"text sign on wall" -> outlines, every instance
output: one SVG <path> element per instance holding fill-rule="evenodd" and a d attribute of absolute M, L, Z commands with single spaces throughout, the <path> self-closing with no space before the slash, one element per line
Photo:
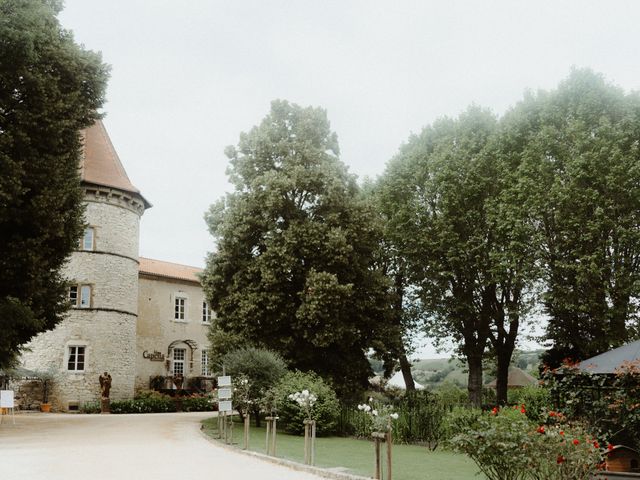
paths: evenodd
<path fill-rule="evenodd" d="M 231 388 L 220 388 L 218 391 L 218 398 L 223 400 L 232 398 L 232 392 Z"/>
<path fill-rule="evenodd" d="M 231 385 L 231 376 L 219 376 L 218 378 L 217 376 L 218 387 L 230 387 Z"/>
<path fill-rule="evenodd" d="M 232 412 L 232 402 L 228 400 L 224 400 L 226 401 L 219 401 L 219 405 L 218 410 L 223 413 L 228 412 Z"/>
<path fill-rule="evenodd" d="M 14 408 L 14 392 L 11 390 L 0 390 L 0 408 Z"/>

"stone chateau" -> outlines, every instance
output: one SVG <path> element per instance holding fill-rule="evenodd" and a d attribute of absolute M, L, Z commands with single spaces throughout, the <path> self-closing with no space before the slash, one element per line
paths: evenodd
<path fill-rule="evenodd" d="M 29 343 L 22 357 L 22 365 L 27 369 L 40 373 L 49 372 L 53 377 L 49 399 L 54 411 L 72 411 L 81 408 L 84 402 L 100 400 L 99 375 L 106 371 L 112 376 L 111 398 L 115 400 L 131 398 L 140 390 L 149 389 L 152 384 L 158 388 L 171 388 L 174 384 L 167 378 L 177 373 L 184 374 L 185 386 L 198 377 L 207 377 L 211 375 L 207 349 L 207 332 L 213 315 L 205 300 L 198 276 L 200 269 L 193 267 L 139 257 L 139 223 L 144 211 L 152 206 L 129 179 L 102 123 L 98 122 L 83 132 L 84 142 L 81 176 L 86 208 L 84 234 L 66 266 L 66 276 L 70 280 L 69 299 L 72 306 L 66 318 L 53 330 L 40 334 Z"/>

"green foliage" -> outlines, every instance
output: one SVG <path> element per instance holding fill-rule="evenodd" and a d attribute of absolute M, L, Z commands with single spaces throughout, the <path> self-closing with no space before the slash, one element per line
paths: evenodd
<path fill-rule="evenodd" d="M 278 381 L 287 371 L 286 364 L 280 355 L 269 350 L 251 347 L 246 347 L 227 353 L 222 359 L 221 363 L 225 368 L 227 374 L 233 377 L 243 375 L 248 379 L 250 384 L 249 395 L 250 399 L 256 401 L 270 388 L 275 385 Z"/>
<path fill-rule="evenodd" d="M 548 408 L 552 403 L 552 398 L 548 388 L 531 385 L 520 388 L 514 388 L 509 391 L 509 403 L 513 405 L 526 405 L 526 413 L 528 418 L 533 421 L 542 421 L 546 416 L 546 412 Z"/>
<path fill-rule="evenodd" d="M 182 404 L 182 411 L 187 412 L 196 412 L 211 411 L 215 410 L 215 401 L 211 395 L 192 395 L 187 397 L 183 397 L 181 400 Z"/>
<path fill-rule="evenodd" d="M 94 414 L 101 413 L 101 405 L 100 401 L 89 401 L 83 403 L 80 410 L 82 413 L 89 414 Z"/>
<path fill-rule="evenodd" d="M 387 284 L 375 263 L 380 236 L 372 209 L 361 197 L 356 182 L 338 158 L 339 149 L 336 135 L 331 131 L 325 110 L 303 107 L 283 101 L 273 101 L 268 116 L 248 133 L 242 133 L 237 147 L 229 147 L 226 152 L 230 160 L 229 176 L 236 190 L 212 206 L 206 216 L 209 229 L 216 240 L 217 250 L 209 256 L 203 279 L 203 286 L 213 309 L 217 312 L 215 335 L 228 335 L 237 340 L 276 351 L 293 367 L 305 371 L 314 370 L 341 387 L 345 396 L 365 387 L 371 370 L 365 354 L 374 341 L 386 338 Z"/>
<path fill-rule="evenodd" d="M 211 395 L 194 395 L 178 398 L 152 391 L 148 391 L 140 394 L 135 398 L 131 400 L 110 401 L 111 413 L 116 414 L 145 413 L 163 413 L 176 411 L 176 403 L 180 402 L 182 411 L 186 412 L 207 411 L 213 411 L 215 405 Z M 92 408 L 90 404 L 88 408 Z"/>
<path fill-rule="evenodd" d="M 597 441 L 578 426 L 552 424 L 547 426 L 531 422 L 524 413 L 525 407 L 518 406 L 514 408 L 495 409 L 491 412 L 481 414 L 474 418 L 462 432 L 452 438 L 451 443 L 457 450 L 465 453 L 471 457 L 485 475 L 491 480 L 590 480 L 599 469 L 603 458 L 603 451 Z"/>
<path fill-rule="evenodd" d="M 558 409 L 570 420 L 583 422 L 588 425 L 592 431 L 608 438 L 613 443 L 627 445 L 640 450 L 640 369 L 637 362 L 626 364 L 613 376 L 592 373 L 578 369 L 572 364 L 566 364 L 555 370 L 547 370 L 543 377 L 553 399 L 557 402 Z"/>
<path fill-rule="evenodd" d="M 100 56 L 77 45 L 70 32 L 62 30 L 56 18 L 59 9 L 56 3 L 39 0 L 0 0 L 0 109 L 0 253 L 0 316 L 3 332 L 0 341 L 0 368 L 6 368 L 21 346 L 37 333 L 54 327 L 68 307 L 66 285 L 60 271 L 70 253 L 76 246 L 82 230 L 82 194 L 79 183 L 78 165 L 81 151 L 80 130 L 92 124 L 103 102 L 108 68 L 100 61 Z"/>
<path fill-rule="evenodd" d="M 409 443 L 423 443 L 431 450 L 435 450 L 443 440 L 446 432 L 444 420 L 450 409 L 443 401 L 440 396 L 423 390 L 412 392 L 407 392 L 405 396 L 400 402 L 397 402 L 393 405 L 400 417 L 394 422 L 393 429 L 394 440 Z"/>
<path fill-rule="evenodd" d="M 339 404 L 334 390 L 317 375 L 313 373 L 305 373 L 298 371 L 285 374 L 273 389 L 278 407 L 278 414 L 286 432 L 297 434 L 302 434 L 304 430 L 305 413 L 294 400 L 289 399 L 289 395 L 306 390 L 314 394 L 318 398 L 312 408 L 312 418 L 317 421 L 317 435 L 326 435 L 335 432 L 339 413 Z"/>
<path fill-rule="evenodd" d="M 528 96 L 503 119 L 502 148 L 518 175 L 521 204 L 526 206 L 533 225 L 537 227 L 530 243 L 539 245 L 538 258 L 544 269 L 545 290 L 543 298 L 544 308 L 550 319 L 546 334 L 555 346 L 545 360 L 552 367 L 558 366 L 565 357 L 581 360 L 605 351 L 634 337 L 638 323 L 637 299 L 640 287 L 640 188 L 640 146 L 637 139 L 640 135 L 640 97 L 635 93 L 627 94 L 590 70 L 575 70 L 555 90 Z"/>
<path fill-rule="evenodd" d="M 444 382 L 435 391 L 440 398 L 443 404 L 452 407 L 465 405 L 469 404 L 468 396 L 466 391 L 458 386 L 450 382 Z"/>
<path fill-rule="evenodd" d="M 477 107 L 471 107 L 456 119 L 441 119 L 411 138 L 389 165 L 378 187 L 384 203 L 388 205 L 390 240 L 406 263 L 407 277 L 419 301 L 413 303 L 421 308 L 425 327 L 430 337 L 442 340 L 451 338 L 467 361 L 469 372 L 468 387 L 471 401 L 479 407 L 482 400 L 482 360 L 490 344 L 495 350 L 501 370 L 508 368 L 522 315 L 526 312 L 528 293 L 535 278 L 535 261 L 529 241 L 530 233 L 522 212 L 513 205 L 514 181 L 496 148 L 497 122 L 494 115 Z M 501 378 L 499 391 L 506 397 L 506 379 Z"/>
<path fill-rule="evenodd" d="M 112 401 L 110 403 L 111 413 L 116 414 L 147 413 L 157 413 L 176 412 L 176 405 L 174 399 L 168 396 L 156 395 L 158 396 L 153 396 L 138 398 L 130 400 Z"/>

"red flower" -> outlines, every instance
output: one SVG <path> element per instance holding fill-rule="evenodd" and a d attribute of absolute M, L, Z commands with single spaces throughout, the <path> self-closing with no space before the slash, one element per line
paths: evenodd
<path fill-rule="evenodd" d="M 593 446 L 597 449 L 601 448 L 600 447 L 599 443 L 595 440 L 593 442 Z"/>
<path fill-rule="evenodd" d="M 555 417 L 557 415 L 555 411 L 551 411 L 548 413 L 549 417 Z"/>
<path fill-rule="evenodd" d="M 526 414 L 526 411 L 523 405 L 520 410 L 520 413 L 524 414 L 525 412 Z"/>
<path fill-rule="evenodd" d="M 574 444 L 572 445 L 577 445 L 581 442 L 577 439 L 574 439 L 572 443 Z"/>
<path fill-rule="evenodd" d="M 565 462 L 566 460 L 564 456 L 560 455 L 557 458 L 557 464 L 561 464 Z"/>
<path fill-rule="evenodd" d="M 544 426 L 539 426 L 537 430 L 538 433 L 543 434 L 545 433 L 545 430 Z"/>
<path fill-rule="evenodd" d="M 564 436 L 564 432 L 565 431 L 561 430 L 559 432 L 560 435 Z"/>
<path fill-rule="evenodd" d="M 612 451 L 614 449 L 614 445 L 610 444 L 608 444 L 607 447 L 608 451 Z"/>
<path fill-rule="evenodd" d="M 499 409 L 497 408 L 499 407 L 495 407 L 491 410 L 491 414 L 494 415 L 496 415 L 497 414 Z"/>

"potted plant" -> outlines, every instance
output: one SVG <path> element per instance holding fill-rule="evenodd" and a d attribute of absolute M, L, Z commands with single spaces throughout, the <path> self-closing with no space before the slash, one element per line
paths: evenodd
<path fill-rule="evenodd" d="M 49 371 L 45 372 L 39 372 L 38 376 L 42 382 L 43 394 L 43 399 L 40 408 L 42 412 L 50 412 L 51 406 L 49 402 L 49 394 L 55 377 L 53 372 Z"/>

